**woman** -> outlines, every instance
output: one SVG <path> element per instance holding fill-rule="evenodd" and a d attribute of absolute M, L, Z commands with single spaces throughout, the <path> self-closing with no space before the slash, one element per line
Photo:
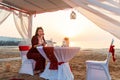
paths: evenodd
<path fill-rule="evenodd" d="M 36 30 L 35 34 L 32 38 L 31 43 L 32 41 L 32 48 L 28 51 L 27 56 L 28 59 L 32 59 L 36 61 L 34 72 L 35 74 L 43 72 L 45 68 L 45 61 L 44 57 L 40 54 L 36 48 L 38 46 L 45 46 L 46 44 L 44 37 L 44 31 L 42 27 L 38 27 Z"/>

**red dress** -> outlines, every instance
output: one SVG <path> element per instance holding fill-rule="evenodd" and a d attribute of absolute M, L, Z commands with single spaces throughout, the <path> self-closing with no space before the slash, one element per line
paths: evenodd
<path fill-rule="evenodd" d="M 35 45 L 37 45 L 39 41 L 38 42 L 38 37 L 37 36 L 33 36 L 31 41 L 32 43 L 32 48 L 28 51 L 27 56 L 28 59 L 32 59 L 36 61 L 35 68 L 34 70 L 37 70 L 44 71 L 45 67 L 45 59 L 38 51 L 34 46 Z"/>

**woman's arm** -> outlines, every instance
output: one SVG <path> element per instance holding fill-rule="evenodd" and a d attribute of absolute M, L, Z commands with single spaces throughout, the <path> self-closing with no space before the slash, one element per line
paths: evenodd
<path fill-rule="evenodd" d="M 32 47 L 36 48 L 38 46 L 46 46 L 46 42 L 43 36 L 43 43 L 40 44 L 37 36 L 33 36 L 32 41 Z"/>
<path fill-rule="evenodd" d="M 37 36 L 33 36 L 31 41 L 32 43 L 32 47 L 34 47 L 34 48 L 38 46 L 38 40 Z"/>

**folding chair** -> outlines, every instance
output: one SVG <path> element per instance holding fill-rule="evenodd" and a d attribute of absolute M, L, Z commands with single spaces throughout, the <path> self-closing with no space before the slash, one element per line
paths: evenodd
<path fill-rule="evenodd" d="M 35 67 L 35 61 L 32 59 L 27 59 L 27 56 L 26 55 L 30 47 L 31 46 L 25 45 L 20 45 L 19 47 L 21 59 L 22 59 L 22 63 L 21 67 L 19 71 L 19 73 L 30 74 L 30 75 L 34 75 L 34 72 L 33 71 Z"/>
<path fill-rule="evenodd" d="M 86 63 L 87 79 L 85 80 L 111 80 L 111 77 L 109 73 L 109 67 L 108 67 L 110 56 L 110 54 L 112 53 L 108 52 L 106 60 L 102 61 L 97 61 L 87 60 Z M 113 45 L 113 41 L 115 40 L 112 40 L 111 45 Z"/>

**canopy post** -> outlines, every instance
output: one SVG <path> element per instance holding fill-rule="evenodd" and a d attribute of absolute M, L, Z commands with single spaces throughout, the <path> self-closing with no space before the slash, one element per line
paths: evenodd
<path fill-rule="evenodd" d="M 32 15 L 29 15 L 28 20 L 28 38 L 31 39 L 32 35 L 32 19 L 33 21 Z"/>
<path fill-rule="evenodd" d="M 31 44 L 32 32 L 32 24 L 33 18 L 31 14 L 29 14 L 28 21 L 28 37 L 27 41 L 30 45 Z"/>

